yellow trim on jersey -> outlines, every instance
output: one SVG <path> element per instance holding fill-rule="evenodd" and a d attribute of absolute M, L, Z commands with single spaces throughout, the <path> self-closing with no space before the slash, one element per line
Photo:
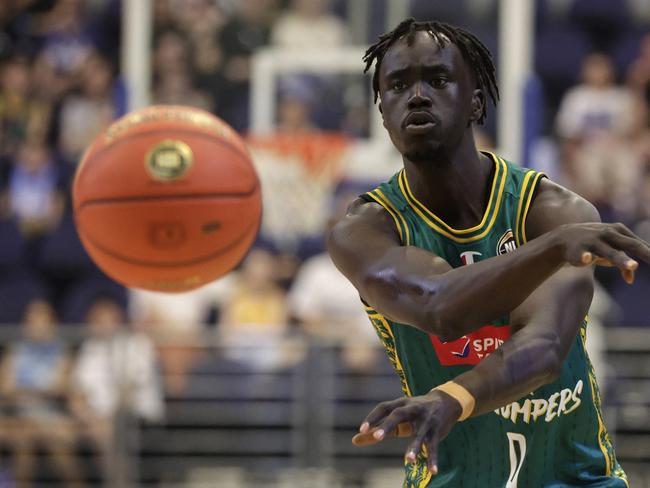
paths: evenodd
<path fill-rule="evenodd" d="M 392 339 L 395 350 L 395 364 L 399 372 L 401 372 L 404 378 L 404 387 L 406 395 L 410 397 L 413 395 L 407 381 L 405 372 L 398 355 L 397 350 L 397 345 L 393 331 L 391 326 L 383 315 L 373 310 L 374 314 L 370 312 L 370 307 L 365 307 L 368 315 L 372 322 L 372 318 L 378 319 L 385 328 Z"/>
<path fill-rule="evenodd" d="M 601 417 L 600 409 L 595 404 L 594 406 L 596 409 L 597 414 L 598 426 L 598 442 L 600 449 L 603 454 L 605 458 L 606 476 L 611 476 L 612 472 L 612 462 L 607 448 L 604 444 L 602 439 L 606 432 L 605 426 Z M 589 375 L 590 387 L 592 392 L 592 396 L 596 396 L 596 389 L 594 384 L 594 380 L 591 370 L 588 374 Z"/>
<path fill-rule="evenodd" d="M 520 226 L 523 203 L 525 199 L 525 194 L 530 178 L 534 175 L 534 171 L 530 170 L 532 171 L 527 172 L 524 178 L 519 194 L 519 200 L 517 212 L 516 216 L 515 233 L 515 238 L 518 248 L 521 244 L 520 239 Z"/>
<path fill-rule="evenodd" d="M 403 169 L 402 172 L 406 191 L 411 200 L 417 203 L 426 214 L 434 220 L 447 231 L 454 234 L 468 234 L 479 230 L 484 226 L 488 218 L 495 196 L 495 190 L 502 170 L 500 162 L 494 154 L 490 153 L 495 166 L 495 174 L 493 178 L 490 194 L 490 196 L 486 210 L 480 223 L 473 227 L 465 229 L 455 229 L 450 226 L 432 212 L 415 197 L 412 192 Z"/>
<path fill-rule="evenodd" d="M 495 163 L 497 167 L 493 181 L 493 193 L 484 216 L 484 222 L 491 213 L 490 220 L 486 228 L 479 234 L 469 237 L 458 237 L 438 225 L 427 216 L 420 208 L 425 210 L 438 221 L 442 223 L 445 227 L 455 233 L 465 233 L 479 229 L 486 223 L 483 222 L 477 226 L 470 229 L 459 230 L 453 229 L 443 222 L 413 196 L 408 185 L 404 170 L 400 174 L 398 179 L 400 190 L 411 207 L 423 221 L 437 232 L 446 237 L 458 243 L 466 243 L 478 240 L 486 236 L 492 228 L 497 217 L 500 208 L 506 182 L 508 169 L 506 164 L 502 159 L 495 157 Z M 491 207 L 492 201 L 492 197 L 496 194 L 496 203 L 493 208 Z M 499 187 L 497 193 L 494 192 L 497 182 Z"/>
<path fill-rule="evenodd" d="M 592 398 L 592 402 L 595 410 L 598 423 L 598 430 L 597 439 L 599 447 L 604 456 L 606 476 L 611 476 L 613 473 L 613 468 L 615 463 L 611 456 L 607 445 L 605 444 L 609 438 L 602 416 L 600 405 L 600 400 L 594 370 L 588 359 L 588 374 Z M 580 327 L 580 334 L 581 340 L 585 354 L 588 357 L 586 350 L 586 326 Z M 617 478 L 622 479 L 629 487 L 627 479 L 614 473 Z M 612 447 L 610 442 L 609 447 Z"/>
<path fill-rule="evenodd" d="M 531 187 L 527 199 L 522 217 L 521 228 L 523 244 L 527 243 L 526 232 L 526 221 L 531 202 L 536 189 L 537 184 L 543 175 L 543 173 L 536 173 L 536 174 L 531 184 Z"/>
<path fill-rule="evenodd" d="M 391 211 L 394 212 L 393 218 L 400 221 L 403 228 L 404 236 L 401 236 L 403 243 L 407 246 L 411 244 L 410 233 L 408 225 L 405 218 L 401 213 L 392 203 L 378 187 L 370 193 L 377 193 L 374 196 L 376 200 L 379 198 L 378 202 L 390 213 Z"/>
<path fill-rule="evenodd" d="M 397 230 L 399 234 L 400 240 L 403 244 L 405 241 L 403 232 L 400 223 L 400 221 L 397 216 L 383 200 L 379 196 L 372 193 L 378 190 L 374 190 L 366 194 L 369 196 L 385 209 L 393 219 L 395 223 Z"/>

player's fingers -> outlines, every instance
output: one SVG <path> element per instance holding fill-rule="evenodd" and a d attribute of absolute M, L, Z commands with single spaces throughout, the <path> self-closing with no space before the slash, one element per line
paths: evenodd
<path fill-rule="evenodd" d="M 395 409 L 405 404 L 406 398 L 400 398 L 395 400 L 383 402 L 379 404 L 366 416 L 359 429 L 361 433 L 367 432 L 385 417 L 391 413 Z"/>
<path fill-rule="evenodd" d="M 616 232 L 607 233 L 605 240 L 611 245 L 616 248 L 624 251 L 634 256 L 647 263 L 650 263 L 650 244 L 639 237 L 633 234 L 631 236 L 625 235 Z"/>
<path fill-rule="evenodd" d="M 377 425 L 377 430 L 372 434 L 376 439 L 381 440 L 385 439 L 386 434 L 396 429 L 399 424 L 411 420 L 411 417 L 415 414 L 416 410 L 414 407 L 403 406 L 395 409 Z"/>
<path fill-rule="evenodd" d="M 620 223 L 613 223 L 615 224 L 610 224 L 611 227 L 616 230 L 616 232 L 622 235 L 633 238 L 638 238 L 639 237 L 624 224 Z"/>
<path fill-rule="evenodd" d="M 413 431 L 412 424 L 409 422 L 401 422 L 393 432 L 395 436 L 400 438 L 405 437 L 409 437 L 413 435 Z"/>
<path fill-rule="evenodd" d="M 622 277 L 626 283 L 630 284 L 630 285 L 634 283 L 635 276 L 635 272 L 636 271 L 632 270 L 623 269 L 621 272 Z"/>
<path fill-rule="evenodd" d="M 364 433 L 357 433 L 352 439 L 352 443 L 356 446 L 362 447 L 379 443 L 381 440 L 375 438 L 373 434 L 378 429 L 374 428 Z M 409 437 L 414 433 L 410 422 L 403 422 L 398 424 L 396 428 L 385 436 L 405 437 Z"/>
<path fill-rule="evenodd" d="M 599 259 L 603 259 L 607 261 L 622 270 L 635 270 L 638 266 L 638 262 L 629 257 L 625 252 L 617 249 L 604 242 L 600 242 L 593 246 L 592 253 L 594 257 L 592 262 L 595 263 Z"/>
<path fill-rule="evenodd" d="M 430 472 L 435 476 L 438 472 L 438 451 L 439 435 L 437 429 L 432 429 L 429 434 L 425 440 L 425 444 L 427 449 L 427 465 Z"/>
<path fill-rule="evenodd" d="M 597 257 L 594 259 L 592 264 L 605 267 L 613 267 L 614 265 L 612 262 L 604 258 Z"/>
<path fill-rule="evenodd" d="M 430 423 L 424 423 L 417 432 L 415 436 L 407 448 L 405 456 L 405 462 L 412 463 L 416 461 L 417 454 L 420 450 L 422 445 L 430 431 L 432 427 Z"/>
<path fill-rule="evenodd" d="M 352 442 L 355 446 L 362 447 L 376 444 L 380 442 L 380 440 L 376 439 L 373 435 L 376 429 L 373 429 L 365 433 L 358 433 L 352 437 Z"/>
<path fill-rule="evenodd" d="M 599 256 L 593 253 L 594 252 L 584 251 L 581 256 L 581 259 L 579 265 L 584 266 L 595 265 L 609 267 L 613 267 L 614 265 L 612 262 L 605 258 Z"/>

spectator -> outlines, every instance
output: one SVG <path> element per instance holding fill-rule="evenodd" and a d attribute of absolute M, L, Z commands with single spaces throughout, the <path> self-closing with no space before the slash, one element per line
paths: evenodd
<path fill-rule="evenodd" d="M 304 332 L 308 335 L 342 347 L 342 360 L 347 367 L 353 370 L 366 370 L 373 367 L 377 358 L 378 344 L 375 333 L 365 313 L 357 291 L 333 264 L 327 251 L 308 259 L 301 267 L 289 293 L 288 300 L 290 310 L 293 316 L 298 319 Z M 342 217 L 353 195 L 343 194 L 336 199 L 334 212 L 329 220 L 327 229 Z"/>
<path fill-rule="evenodd" d="M 56 70 L 70 77 L 74 77 L 86 59 L 93 52 L 94 44 L 85 13 L 85 2 L 81 0 L 56 0 L 53 7 L 41 15 L 36 24 L 38 33 L 43 37 L 43 44 L 42 53 L 49 59 Z"/>
<path fill-rule="evenodd" d="M 59 148 L 66 161 L 73 164 L 78 162 L 83 152 L 103 129 L 108 126 L 117 115 L 113 102 L 114 78 L 114 68 L 107 59 L 95 52 L 88 55 L 79 70 L 80 78 L 80 87 L 79 92 L 66 98 L 61 109 L 59 124 Z"/>
<path fill-rule="evenodd" d="M 648 83 L 650 83 L 650 34 L 648 34 L 641 40 L 639 52 L 639 55 L 630 65 L 627 72 L 627 85 L 633 92 L 641 95 L 642 97 Z"/>
<path fill-rule="evenodd" d="M 183 8 L 178 9 L 179 24 L 187 36 L 191 46 L 191 65 L 198 80 L 213 79 L 221 65 L 221 51 L 217 39 L 219 32 L 224 21 L 222 13 L 216 2 L 209 0 L 192 0 L 183 4 Z M 198 84 L 198 88 L 208 91 L 212 87 Z"/>
<path fill-rule="evenodd" d="M 248 116 L 250 82 L 251 72 L 251 57 L 255 51 L 269 44 L 271 33 L 272 22 L 275 17 L 278 0 L 241 0 L 237 3 L 234 15 L 224 25 L 219 35 L 218 41 L 222 51 L 223 60 L 221 78 L 217 83 L 213 84 L 218 114 L 240 131 L 247 128 L 249 123 Z"/>
<path fill-rule="evenodd" d="M 39 140 L 28 140 L 21 144 L 10 171 L 6 194 L 3 198 L 5 202 L 5 211 L 16 219 L 24 236 L 30 238 L 39 236 L 55 227 L 62 217 L 65 203 L 65 199 L 60 187 L 60 180 L 59 169 L 49 148 Z"/>
<path fill-rule="evenodd" d="M 209 111 L 212 109 L 212 102 L 209 96 L 202 92 L 194 89 L 189 71 L 177 71 L 168 73 L 161 77 L 155 89 L 154 100 L 155 104 L 181 105 L 185 105 L 203 109 Z"/>
<path fill-rule="evenodd" d="M 168 31 L 161 34 L 157 42 L 154 54 L 154 72 L 155 76 L 154 87 L 154 102 L 158 104 L 175 104 L 186 105 L 211 110 L 213 103 L 207 94 L 196 89 L 193 85 L 192 73 L 189 61 L 190 49 L 188 42 L 183 35 L 175 31 Z"/>
<path fill-rule="evenodd" d="M 563 99 L 557 117 L 557 132 L 560 137 L 570 140 L 588 140 L 605 132 L 623 133 L 629 129 L 632 123 L 630 112 L 632 108 L 632 99 L 628 91 L 615 85 L 614 68 L 611 59 L 605 55 L 596 53 L 589 56 L 585 59 L 582 70 L 582 83 L 570 89 Z"/>
<path fill-rule="evenodd" d="M 117 303 L 107 298 L 99 298 L 93 303 L 88 312 L 87 321 L 90 337 L 83 342 L 73 372 L 73 380 L 76 393 L 73 404 L 74 413 L 84 430 L 96 446 L 101 456 L 107 480 L 113 480 L 108 456 L 112 453 L 113 437 L 117 416 L 124 415 L 148 421 L 159 421 L 163 415 L 163 402 L 153 345 L 145 335 L 128 330 L 125 326 L 125 317 L 123 311 Z"/>
<path fill-rule="evenodd" d="M 70 358 L 67 349 L 57 336 L 55 315 L 51 304 L 37 299 L 27 306 L 23 327 L 23 340 L 10 347 L 4 359 L 0 373 L 0 389 L 5 409 L 10 418 L 5 422 L 10 428 L 10 438 L 14 448 L 15 472 L 19 487 L 30 486 L 34 471 L 36 445 L 44 445 L 52 458 L 61 477 L 69 487 L 81 486 L 79 469 L 74 458 L 76 430 L 68 412 L 68 377 Z"/>
<path fill-rule="evenodd" d="M 290 49 L 306 49 L 319 50 L 338 47 L 346 43 L 349 37 L 343 22 L 329 11 L 331 2 L 327 0 L 292 0 L 290 9 L 274 24 L 271 37 L 273 45 Z"/>
<path fill-rule="evenodd" d="M 221 308 L 223 303 L 230 297 L 233 276 L 229 275 L 219 280 L 193 291 L 172 294 L 139 290 L 131 290 L 129 303 L 131 316 L 135 327 L 144 332 L 155 341 L 163 369 L 166 389 L 172 394 L 177 394 L 185 388 L 188 371 L 192 368 L 197 356 L 197 347 L 205 330 L 209 315 L 213 310 Z"/>
<path fill-rule="evenodd" d="M 154 48 L 153 57 L 154 85 L 157 83 L 158 79 L 172 72 L 187 72 L 189 66 L 188 62 L 190 51 L 190 47 L 186 38 L 180 31 L 174 29 L 170 29 L 159 33 L 156 39 Z"/>
<path fill-rule="evenodd" d="M 282 133 L 293 135 L 312 132 L 317 130 L 313 116 L 313 109 L 317 97 L 314 87 L 309 78 L 295 76 L 284 79 L 281 85 L 281 94 L 278 105 L 278 131 Z"/>
<path fill-rule="evenodd" d="M 219 337 L 225 347 L 225 353 L 228 359 L 247 364 L 251 367 L 261 369 L 273 369 L 288 366 L 295 363 L 302 353 L 290 344 L 288 348 L 283 347 L 287 344 L 286 337 L 289 331 L 288 314 L 285 292 L 276 284 L 277 263 L 273 255 L 268 251 L 261 249 L 254 249 L 249 254 L 237 275 L 230 300 L 224 306 L 219 326 Z"/>
<path fill-rule="evenodd" d="M 650 166 L 650 131 L 648 127 L 648 107 L 643 103 L 635 103 L 629 110 L 630 126 L 624 133 L 606 132 L 587 143 L 580 145 L 574 155 L 572 166 L 577 176 L 572 186 L 579 193 L 607 213 L 609 219 L 627 221 L 635 220 L 639 199 L 643 185 L 643 174 Z"/>
<path fill-rule="evenodd" d="M 0 67 L 0 157 L 13 154 L 17 149 L 21 141 L 28 137 L 33 138 L 44 138 L 49 124 L 50 109 L 48 105 L 30 97 L 30 66 L 26 58 L 14 57 L 4 62 Z"/>

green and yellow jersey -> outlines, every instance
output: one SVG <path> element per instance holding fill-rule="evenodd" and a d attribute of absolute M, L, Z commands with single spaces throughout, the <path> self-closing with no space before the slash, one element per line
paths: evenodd
<path fill-rule="evenodd" d="M 406 464 L 405 487 L 524 488 L 581 486 L 623 488 L 627 486 L 626 476 L 617 461 L 602 417 L 598 388 L 584 345 L 587 323 L 585 319 L 562 368 L 559 379 L 493 412 L 457 424 L 439 447 L 438 475 L 433 478 L 426 468 L 426 453 L 421 451 L 415 464 Z M 443 258 L 455 268 L 512 251 L 527 241 L 525 223 L 534 193 L 543 175 L 538 172 L 520 167 L 487 152 L 495 166 L 494 177 L 486 212 L 478 226 L 462 230 L 451 228 L 414 197 L 403 170 L 364 196 L 365 200 L 378 202 L 393 218 L 403 245 L 424 248 Z M 391 321 L 369 306 L 365 308 L 401 381 L 405 395 L 421 395 L 470 369 L 510 337 L 509 315 L 505 315 L 458 340 L 443 342 L 436 336 L 407 325 Z"/>

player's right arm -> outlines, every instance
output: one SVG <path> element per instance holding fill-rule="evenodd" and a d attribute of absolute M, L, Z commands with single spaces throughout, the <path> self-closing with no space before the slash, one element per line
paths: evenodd
<path fill-rule="evenodd" d="M 445 341 L 454 340 L 515 309 L 538 287 L 566 263 L 578 266 L 592 264 L 592 254 L 597 260 L 596 264 L 611 264 L 619 268 L 627 282 L 632 282 L 638 263 L 629 257 L 628 252 L 650 263 L 650 247 L 640 239 L 630 238 L 630 232 L 622 225 L 597 223 L 564 225 L 533 240 L 510 253 L 492 258 L 467 266 L 453 268 L 442 258 L 421 248 L 401 245 L 394 223 L 386 212 L 380 205 L 359 199 L 352 204 L 346 216 L 333 227 L 328 237 L 328 249 L 336 266 L 355 286 L 364 300 L 379 312 L 392 320 L 414 326 L 426 332 L 435 334 Z"/>

